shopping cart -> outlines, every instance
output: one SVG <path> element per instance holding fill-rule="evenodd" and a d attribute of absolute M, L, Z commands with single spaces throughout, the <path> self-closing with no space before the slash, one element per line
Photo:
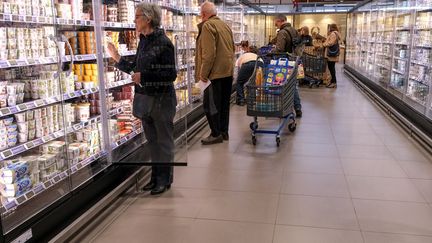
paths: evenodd
<path fill-rule="evenodd" d="M 281 54 L 268 54 L 264 56 L 259 56 L 253 73 L 246 86 L 246 93 L 247 115 L 255 118 L 250 124 L 250 128 L 252 131 L 252 142 L 255 146 L 257 141 L 256 134 L 275 134 L 277 146 L 280 146 L 280 135 L 283 128 L 288 124 L 288 129 L 293 133 L 296 129 L 296 124 L 294 112 L 294 93 L 297 81 L 297 70 L 299 58 L 286 53 Z M 258 117 L 273 118 L 279 118 L 279 125 L 276 130 L 258 130 Z"/>
<path fill-rule="evenodd" d="M 318 87 L 323 81 L 327 66 L 327 62 L 323 54 L 324 53 L 318 52 L 320 51 L 315 51 L 314 55 L 310 54 L 306 52 L 303 52 L 302 61 L 304 69 L 304 72 L 305 76 L 302 81 L 303 84 L 307 83 L 311 89 L 314 85 Z"/>

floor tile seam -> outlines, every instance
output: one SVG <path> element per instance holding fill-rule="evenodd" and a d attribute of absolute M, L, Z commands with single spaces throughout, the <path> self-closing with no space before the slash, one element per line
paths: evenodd
<path fill-rule="evenodd" d="M 420 201 L 414 200 L 410 201 L 406 200 L 401 200 L 387 199 L 383 199 L 366 197 L 362 197 L 352 196 L 352 199 L 355 200 L 370 200 L 384 202 L 391 202 L 408 203 L 415 203 L 428 204 L 427 200 Z M 423 199 L 423 195 L 420 194 L 422 197 Z"/>
<path fill-rule="evenodd" d="M 350 199 L 351 197 L 351 195 L 347 196 L 342 196 L 324 195 L 313 194 L 295 193 L 289 193 L 281 191 L 283 192 L 279 193 L 283 196 L 300 196 L 309 197 L 324 198 L 341 199 Z"/>
<path fill-rule="evenodd" d="M 303 224 L 284 223 L 280 223 L 280 222 L 275 225 L 276 226 L 282 226 L 299 227 L 310 228 L 319 229 L 338 230 L 351 231 L 356 232 L 360 232 L 360 226 L 358 223 L 356 229 L 350 228 L 345 228 L 337 226 L 322 226 Z"/>
<path fill-rule="evenodd" d="M 121 210 L 111 219 L 99 230 L 97 231 L 91 239 L 89 239 L 89 242 L 95 242 L 97 238 L 101 236 L 114 222 L 118 220 L 118 218 L 126 212 L 131 206 L 133 204 L 138 200 L 138 197 L 133 195 L 132 194 L 133 199 Z"/>
<path fill-rule="evenodd" d="M 383 114 L 386 119 L 386 120 L 390 121 L 399 132 L 405 134 L 406 132 L 409 136 L 409 133 L 406 131 L 402 129 L 401 125 L 397 124 L 388 114 L 383 111 L 381 107 L 379 107 L 376 103 L 371 101 L 370 98 L 367 97 L 370 102 L 376 107 L 377 107 L 379 111 Z M 393 153 L 390 149 L 388 145 L 385 145 L 393 157 L 396 157 Z M 412 142 L 417 148 L 420 147 L 417 142 L 413 141 Z M 428 157 L 431 158 L 431 157 L 430 153 L 427 153 Z M 378 135 L 379 135 L 373 128 L 372 130 Z M 362 92 L 359 92 L 364 95 L 366 95 Z M 424 154 L 424 151 L 421 152 Z M 379 136 L 380 138 L 381 140 L 381 136 Z M 398 158 L 394 158 L 396 159 Z"/>
<path fill-rule="evenodd" d="M 249 220 L 240 220 L 230 219 L 214 218 L 199 216 L 198 214 L 198 217 L 194 220 L 211 220 L 225 222 L 241 223 L 254 224 L 264 224 L 270 226 L 274 226 L 276 225 L 272 222 L 257 221 Z"/>
<path fill-rule="evenodd" d="M 280 194 L 277 192 L 271 192 L 267 193 L 252 191 L 248 191 L 230 190 L 224 189 L 210 188 L 206 188 L 188 187 L 180 186 L 176 186 L 172 188 L 175 189 L 185 189 L 198 190 L 202 190 L 218 192 L 224 192 L 243 193 L 257 194 L 264 195 L 273 195 L 275 196 Z"/>
<path fill-rule="evenodd" d="M 353 200 L 358 201 L 367 201 L 371 202 L 388 203 L 394 203 L 409 204 L 421 206 L 420 205 L 426 206 L 424 205 L 429 205 L 430 204 L 426 201 L 422 202 L 410 201 L 392 200 L 379 199 L 375 199 L 359 198 L 352 198 Z"/>
<path fill-rule="evenodd" d="M 285 177 L 288 174 L 301 174 L 318 175 L 327 175 L 331 176 L 329 175 L 338 176 L 336 175 L 340 176 L 344 175 L 343 171 L 342 173 L 338 173 L 322 172 L 310 172 L 298 171 L 300 172 L 294 171 L 289 171 L 289 170 L 285 172 L 284 175 Z"/>
<path fill-rule="evenodd" d="M 197 166 L 193 165 L 193 166 L 188 165 L 187 167 L 191 168 L 208 169 L 214 168 L 215 169 L 222 169 L 225 171 L 229 171 L 238 172 L 236 171 L 242 172 L 249 171 L 253 173 L 256 172 L 258 173 L 263 172 L 267 172 L 269 173 L 274 172 L 281 173 L 283 174 L 285 172 L 278 172 L 277 169 L 255 169 L 257 168 L 250 169 L 246 169 L 232 168 L 226 169 L 222 167 L 203 166 Z"/>
<path fill-rule="evenodd" d="M 222 219 L 204 218 L 200 218 L 198 217 L 193 220 L 195 221 L 202 220 L 202 221 L 206 220 L 205 221 L 224 222 L 239 223 L 251 224 L 256 225 L 276 226 L 272 223 L 268 223 L 256 222 L 246 221 L 238 220 Z"/>
<path fill-rule="evenodd" d="M 395 160 L 396 162 L 402 170 L 407 176 L 407 177 L 414 186 L 417 191 L 421 195 L 425 202 L 428 202 L 428 200 L 425 193 L 421 190 L 420 189 L 420 188 L 416 183 L 415 184 L 413 180 L 418 179 L 420 178 L 411 178 L 408 173 L 408 172 L 404 167 L 404 165 L 403 167 L 398 159 Z"/>
<path fill-rule="evenodd" d="M 357 210 L 355 206 L 354 201 L 352 197 L 352 192 L 350 187 L 349 186 L 348 178 L 347 177 L 346 173 L 346 169 L 343 162 L 340 149 L 338 145 L 336 145 L 336 149 L 338 156 L 340 165 L 344 174 L 344 178 L 349 196 L 350 197 L 349 199 L 351 203 L 351 206 L 355 216 L 357 228 L 361 230 L 361 227 L 359 218 Z M 332 132 L 334 140 L 336 141 L 336 138 L 333 127 L 332 130 Z M 360 233 L 362 238 L 362 241 L 365 242 L 365 240 L 362 233 Z"/>
<path fill-rule="evenodd" d="M 359 232 L 360 234 L 361 230 L 359 229 L 351 229 L 335 227 L 322 226 L 318 226 L 314 225 L 313 226 L 309 225 L 299 224 L 291 224 L 293 223 L 283 224 L 280 223 L 275 225 L 276 227 L 279 226 L 286 226 L 296 228 L 306 228 L 317 229 L 330 230 L 334 230 L 352 232 Z"/>
<path fill-rule="evenodd" d="M 387 176 L 371 175 L 367 175 L 351 174 L 345 174 L 346 176 L 351 177 L 361 177 L 372 178 L 376 178 L 393 179 L 412 179 L 407 176 L 403 177 L 399 176 Z M 403 171 L 404 173 L 406 172 L 404 171 Z M 430 180 L 432 180 L 431 178 Z"/>
<path fill-rule="evenodd" d="M 385 234 L 398 235 L 405 236 L 403 235 L 410 236 L 427 237 L 432 239 L 432 234 L 430 235 L 420 234 L 408 233 L 392 232 L 385 231 L 373 230 L 362 230 L 363 233 L 372 233 Z"/>
<path fill-rule="evenodd" d="M 412 179 L 407 176 L 405 177 L 400 177 L 384 176 L 378 176 L 362 175 L 358 175 L 348 174 L 344 174 L 348 177 L 354 177 L 371 178 L 375 178 L 392 179 L 405 179 L 410 180 Z"/>

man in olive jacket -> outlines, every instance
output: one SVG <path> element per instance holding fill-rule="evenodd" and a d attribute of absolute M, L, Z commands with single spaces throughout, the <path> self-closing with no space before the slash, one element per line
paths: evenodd
<path fill-rule="evenodd" d="M 210 135 L 202 140 L 203 145 L 219 143 L 229 139 L 228 133 L 229 119 L 230 98 L 232 89 L 235 50 L 232 31 L 229 26 L 218 17 L 216 8 L 214 4 L 210 2 L 204 2 L 201 6 L 201 15 L 202 21 L 198 26 L 199 32 L 196 43 L 195 72 L 195 80 L 206 82 L 210 81 L 211 85 L 204 91 L 204 99 L 203 103 L 205 112 L 211 131 Z"/>
<path fill-rule="evenodd" d="M 287 22 L 286 16 L 282 14 L 278 14 L 274 19 L 275 26 L 279 29 L 276 38 L 271 41 L 275 42 L 276 47 L 273 51 L 277 53 L 287 52 L 295 55 L 299 55 L 298 51 L 295 45 L 298 40 L 300 40 L 297 30 L 292 27 L 290 23 Z M 299 93 L 297 85 L 294 91 L 294 106 L 296 117 L 302 117 L 302 110 L 301 101 Z"/>

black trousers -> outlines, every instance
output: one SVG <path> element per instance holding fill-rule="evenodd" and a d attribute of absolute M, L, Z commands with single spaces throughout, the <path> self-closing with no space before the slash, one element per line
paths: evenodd
<path fill-rule="evenodd" d="M 251 62 L 243 63 L 238 72 L 238 74 L 236 86 L 237 96 L 236 101 L 239 102 L 244 102 L 245 100 L 244 85 L 248 82 L 254 71 L 256 61 L 249 61 Z"/>
<path fill-rule="evenodd" d="M 143 119 L 143 127 L 146 138 L 148 142 L 148 147 L 152 162 L 161 162 L 165 163 L 174 161 L 174 151 L 175 147 L 174 140 L 174 118 L 176 111 L 177 100 L 174 92 L 171 94 L 164 94 L 160 97 L 157 97 L 153 108 L 151 111 L 149 116 Z M 152 166 L 151 180 L 158 185 L 170 185 L 173 181 L 173 166 L 156 166 Z"/>
<path fill-rule="evenodd" d="M 332 76 L 331 79 L 331 83 L 337 84 L 335 83 L 337 83 L 336 76 L 336 72 L 335 68 L 336 62 L 334 62 L 328 61 L 327 64 L 328 62 L 328 66 L 331 76 Z"/>
<path fill-rule="evenodd" d="M 230 100 L 232 89 L 233 77 L 232 76 L 228 77 L 218 79 L 211 80 L 211 84 L 204 92 L 204 97 L 203 104 L 204 110 L 211 130 L 211 134 L 214 138 L 218 136 L 223 132 L 228 133 L 229 122 L 229 118 Z"/>

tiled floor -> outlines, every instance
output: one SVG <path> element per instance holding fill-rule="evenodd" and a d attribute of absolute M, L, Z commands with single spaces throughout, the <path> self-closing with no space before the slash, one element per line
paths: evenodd
<path fill-rule="evenodd" d="M 271 243 L 316 243 L 423 243 L 432 243 L 432 159 L 421 152 L 406 134 L 402 132 L 348 81 L 339 70 L 339 85 L 336 90 L 324 89 L 301 89 L 304 117 L 298 121 L 298 128 L 295 134 L 285 133 L 282 137 L 281 147 L 277 148 L 273 136 L 258 136 L 258 145 L 252 146 L 249 128 L 251 118 L 246 116 L 245 107 L 232 107 L 230 130 L 230 142 L 206 147 L 196 143 L 191 145 L 188 154 L 189 167 L 175 169 L 174 188 L 157 198 L 144 193 L 130 195 L 135 200 L 120 216 L 88 240 L 93 242 L 210 243 Z M 275 126 L 277 120 L 261 120 L 261 125 Z"/>

